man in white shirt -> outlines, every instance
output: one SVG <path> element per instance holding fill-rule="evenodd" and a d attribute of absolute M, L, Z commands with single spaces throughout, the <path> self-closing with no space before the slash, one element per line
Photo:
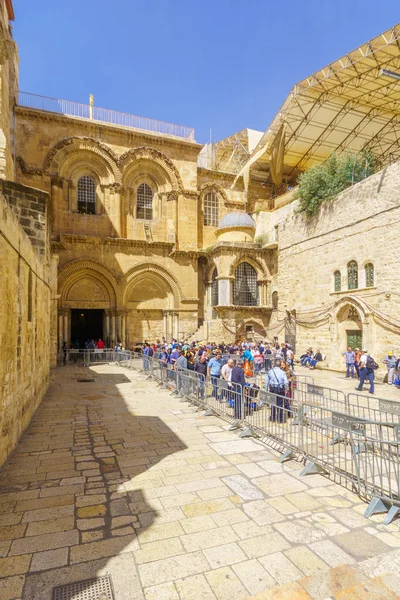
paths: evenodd
<path fill-rule="evenodd" d="M 370 388 L 369 393 L 374 395 L 374 369 L 370 368 L 367 368 L 367 361 L 369 357 L 368 351 L 364 349 L 362 352 L 362 355 L 360 359 L 360 378 L 359 387 L 355 388 L 358 392 L 363 390 L 363 383 L 367 378 L 370 384 Z"/>
<path fill-rule="evenodd" d="M 234 363 L 233 359 L 229 359 L 227 363 L 222 367 L 221 372 L 221 377 L 226 381 L 231 381 L 231 377 L 232 369 L 234 365 Z"/>

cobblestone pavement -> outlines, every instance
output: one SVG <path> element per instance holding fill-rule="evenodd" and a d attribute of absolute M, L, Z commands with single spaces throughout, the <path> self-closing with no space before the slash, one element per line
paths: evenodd
<path fill-rule="evenodd" d="M 51 600 L 53 587 L 110 573 L 116 600 L 241 600 L 247 598 L 270 600 L 343 600 L 400 598 L 400 530 L 398 522 L 383 527 L 383 514 L 366 521 L 362 515 L 366 506 L 352 493 L 318 474 L 300 478 L 301 465 L 293 461 L 280 464 L 279 455 L 257 440 L 242 439 L 217 417 L 205 417 L 137 373 L 113 366 L 99 366 L 86 372 L 73 367 L 59 368 L 47 394 L 18 447 L 0 472 L 0 600 Z"/>

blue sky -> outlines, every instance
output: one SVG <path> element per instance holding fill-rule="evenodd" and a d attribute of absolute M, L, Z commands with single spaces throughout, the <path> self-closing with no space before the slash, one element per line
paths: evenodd
<path fill-rule="evenodd" d="M 20 53 L 20 90 L 87 103 L 90 92 L 95 95 L 95 105 L 194 127 L 198 142 L 208 142 L 211 128 L 213 142 L 246 127 L 264 130 L 295 83 L 400 21 L 399 0 L 284 0 L 203 0 L 199 2 L 186 0 L 13 0 L 15 13 L 14 34 Z"/>

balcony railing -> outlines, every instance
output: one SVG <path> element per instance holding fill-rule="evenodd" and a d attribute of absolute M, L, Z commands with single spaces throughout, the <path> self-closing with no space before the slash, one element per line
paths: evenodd
<path fill-rule="evenodd" d="M 22 107 L 26 107 L 70 116 L 83 118 L 110 124 L 174 136 L 190 140 L 194 140 L 195 130 L 187 126 L 177 125 L 153 119 L 138 116 L 85 104 L 23 92 L 19 92 L 18 99 L 18 105 Z"/>

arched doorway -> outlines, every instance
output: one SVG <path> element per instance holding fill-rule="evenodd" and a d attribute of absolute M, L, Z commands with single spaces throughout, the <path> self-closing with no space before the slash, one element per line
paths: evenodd
<path fill-rule="evenodd" d="M 76 263 L 63 268 L 59 275 L 59 316 L 58 329 L 59 345 L 65 342 L 73 347 L 83 348 L 88 340 L 92 339 L 97 340 L 102 338 L 108 346 L 118 338 L 122 340 L 123 323 L 118 318 L 116 311 L 116 302 L 115 285 L 111 274 L 104 268 L 99 265 L 88 263 Z"/>
<path fill-rule="evenodd" d="M 344 350 L 349 347 L 362 349 L 363 343 L 363 328 L 361 316 L 357 308 L 350 304 L 345 304 L 339 311 L 337 315 L 338 329 L 338 335 L 340 348 Z"/>

